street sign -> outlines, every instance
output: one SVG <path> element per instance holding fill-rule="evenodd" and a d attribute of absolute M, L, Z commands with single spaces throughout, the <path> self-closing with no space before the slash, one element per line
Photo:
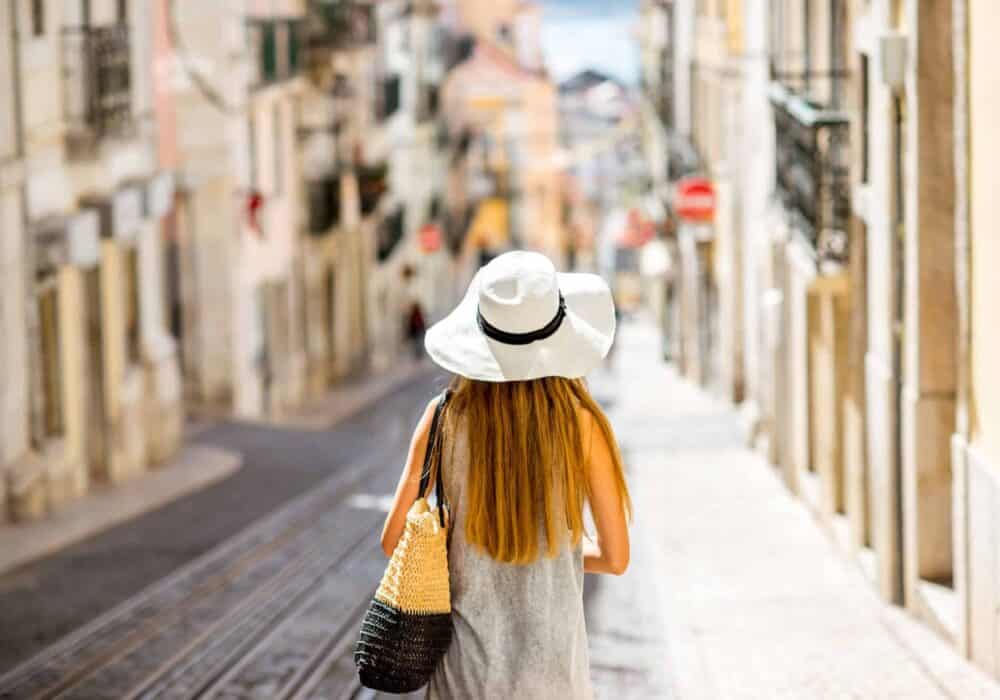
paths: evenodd
<path fill-rule="evenodd" d="M 707 223 L 714 219 L 716 206 L 716 196 L 713 184 L 709 179 L 694 177 L 682 178 L 677 184 L 674 199 L 674 208 L 678 217 L 684 221 Z"/>

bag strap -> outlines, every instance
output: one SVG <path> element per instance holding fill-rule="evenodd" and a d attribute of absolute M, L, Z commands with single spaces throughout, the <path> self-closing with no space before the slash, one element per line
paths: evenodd
<path fill-rule="evenodd" d="M 439 444 L 441 440 L 441 430 L 440 421 L 446 404 L 450 396 L 450 390 L 446 390 L 440 395 L 433 417 L 428 439 L 420 481 L 418 497 L 426 497 L 433 466 L 433 461 L 436 453 L 438 468 L 435 483 L 435 492 L 441 525 L 445 526 L 444 509 L 446 505 L 444 490 L 443 486 L 441 450 Z"/>

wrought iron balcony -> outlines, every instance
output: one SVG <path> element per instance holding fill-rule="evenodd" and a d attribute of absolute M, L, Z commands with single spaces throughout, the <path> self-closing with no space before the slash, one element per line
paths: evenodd
<path fill-rule="evenodd" d="M 364 217 L 374 212 L 388 187 L 388 169 L 385 164 L 372 166 L 358 166 L 357 171 L 361 212 Z"/>
<path fill-rule="evenodd" d="M 376 98 L 375 113 L 378 120 L 383 121 L 389 118 L 399 110 L 401 103 L 401 77 L 396 74 L 389 74 L 380 79 Z"/>
<path fill-rule="evenodd" d="M 440 91 L 438 85 L 431 83 L 421 83 L 418 88 L 416 118 L 419 123 L 423 123 L 433 120 L 438 116 L 440 103 Z"/>
<path fill-rule="evenodd" d="M 465 239 L 474 217 L 476 209 L 474 203 L 468 203 L 463 206 L 456 207 L 453 211 L 447 211 L 444 216 L 444 230 L 446 246 L 453 256 L 457 256 L 461 252 Z"/>
<path fill-rule="evenodd" d="M 307 182 L 308 212 L 308 232 L 313 236 L 321 236 L 327 233 L 337 222 L 340 216 L 340 179 L 339 174 L 335 173 L 319 179 Z"/>
<path fill-rule="evenodd" d="M 702 159 L 693 141 L 682 134 L 670 131 L 668 138 L 669 155 L 667 169 L 668 180 L 675 182 L 683 177 L 696 174 L 703 170 Z"/>
<path fill-rule="evenodd" d="M 374 4 L 361 2 L 354 0 L 309 0 L 306 28 L 306 42 L 311 50 L 328 51 L 375 44 L 377 39 L 377 26 L 374 13 Z"/>
<path fill-rule="evenodd" d="M 66 114 L 71 138 L 76 146 L 92 146 L 103 138 L 126 136 L 131 133 L 134 124 L 132 112 L 130 37 L 127 23 L 103 26 L 66 28 L 63 33 L 63 47 L 66 102 Z"/>
<path fill-rule="evenodd" d="M 386 216 L 379 224 L 377 228 L 376 255 L 379 262 L 388 260 L 404 237 L 405 231 L 405 211 L 400 207 Z"/>
<path fill-rule="evenodd" d="M 845 112 L 825 108 L 777 83 L 772 83 L 770 95 L 775 117 L 777 191 L 794 227 L 811 243 L 819 259 L 845 262 L 848 254 L 848 222 L 850 211 L 850 191 L 848 161 L 849 118 Z"/>

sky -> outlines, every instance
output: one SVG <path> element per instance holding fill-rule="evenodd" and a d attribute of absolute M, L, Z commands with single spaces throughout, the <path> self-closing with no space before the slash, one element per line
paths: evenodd
<path fill-rule="evenodd" d="M 638 0 L 542 0 L 543 14 L 543 39 L 548 67 L 558 82 L 585 68 L 595 68 L 632 84 L 638 81 L 638 56 L 634 34 L 637 18 Z"/>

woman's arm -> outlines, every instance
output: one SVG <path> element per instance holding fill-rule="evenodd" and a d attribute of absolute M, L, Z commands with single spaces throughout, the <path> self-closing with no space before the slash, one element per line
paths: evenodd
<path fill-rule="evenodd" d="M 630 546 L 626 514 L 615 476 L 613 456 L 606 437 L 589 412 L 582 411 L 582 436 L 585 445 L 589 445 L 588 474 L 590 485 L 590 507 L 597 533 L 596 541 L 585 537 L 583 543 L 584 569 L 588 573 L 621 575 L 628 567 L 630 556 Z"/>
<path fill-rule="evenodd" d="M 387 556 L 391 556 L 404 530 L 407 513 L 418 497 L 419 485 L 431 425 L 438 399 L 434 398 L 429 404 L 419 422 L 412 437 L 405 466 L 396 489 L 392 504 L 384 525 L 381 537 L 381 544 Z"/>

